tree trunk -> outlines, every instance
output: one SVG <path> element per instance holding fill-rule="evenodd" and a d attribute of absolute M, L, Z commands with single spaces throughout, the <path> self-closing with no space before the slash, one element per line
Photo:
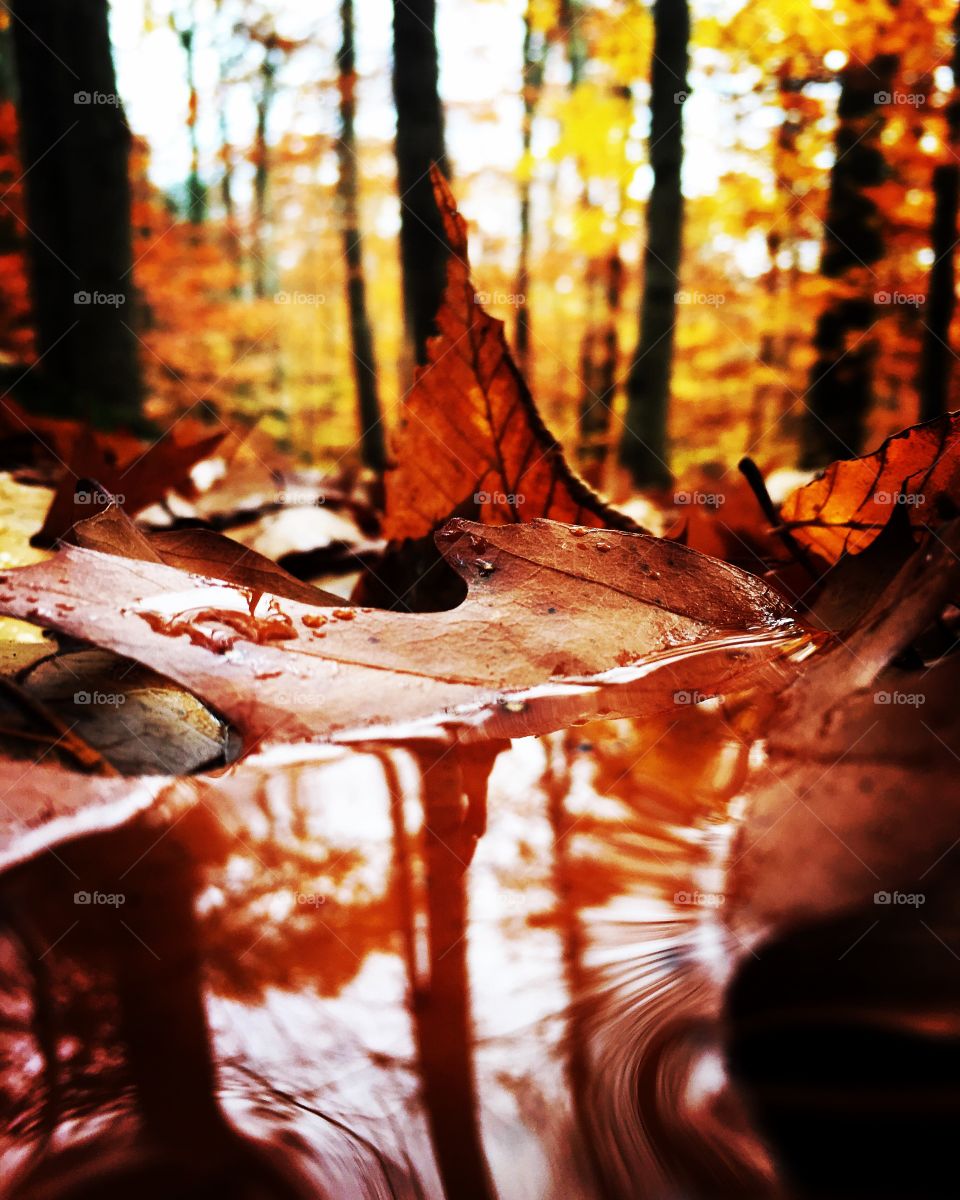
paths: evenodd
<path fill-rule="evenodd" d="M 624 274 L 619 248 L 615 246 L 604 259 L 591 263 L 591 268 L 597 271 L 599 288 L 601 292 L 602 318 L 596 322 L 592 321 L 582 358 L 581 371 L 584 387 L 579 418 L 579 458 L 582 475 L 595 487 L 601 487 L 609 447 L 612 407 L 617 385 L 617 371 L 619 352 L 617 323 L 620 313 Z"/>
<path fill-rule="evenodd" d="M 84 418 L 103 426 L 138 420 L 142 395 L 131 301 L 133 294 L 128 164 L 130 136 L 119 101 L 109 39 L 107 0 L 50 0 L 40 5 L 18 0 L 13 5 L 13 36 L 20 93 L 20 135 L 25 189 L 27 246 L 40 361 L 37 370 L 36 403 L 52 412 Z"/>
<path fill-rule="evenodd" d="M 448 249 L 428 172 L 434 162 L 448 176 L 444 139 L 443 114 L 438 91 L 438 57 L 435 30 L 435 0 L 395 0 L 393 28 L 394 42 L 393 89 L 396 111 L 396 159 L 401 212 L 400 236 L 404 310 L 408 340 L 416 363 L 426 362 L 426 341 L 431 335 L 445 285 L 445 271 Z"/>
<path fill-rule="evenodd" d="M 346 294 L 350 328 L 354 380 L 357 398 L 362 458 L 366 466 L 378 472 L 385 470 L 386 456 L 371 325 L 368 317 L 359 214 L 359 191 L 355 129 L 356 87 L 353 0 L 341 0 L 342 41 L 338 57 L 340 135 L 337 147 L 339 164 L 338 196 L 346 270 Z"/>
<path fill-rule="evenodd" d="M 545 48 L 536 46 L 532 23 L 531 5 L 528 1 L 524 16 L 522 158 L 520 185 L 519 221 L 520 239 L 516 292 L 518 297 L 515 331 L 515 349 L 520 369 L 532 386 L 531 325 L 529 297 L 530 287 L 531 220 L 531 181 L 532 173 L 530 159 L 534 118 L 542 86 Z"/>
<path fill-rule="evenodd" d="M 919 387 L 921 421 L 932 419 L 948 411 L 951 405 L 951 384 L 954 356 L 950 340 L 950 329 L 956 306 L 956 279 L 955 252 L 957 237 L 958 208 L 960 204 L 960 85 L 960 5 L 954 18 L 953 92 L 947 110 L 948 144 L 953 156 L 951 161 L 937 166 L 933 174 L 933 189 L 935 205 L 931 234 L 934 261 L 930 274 Z"/>
<path fill-rule="evenodd" d="M 620 445 L 620 462 L 629 470 L 637 486 L 668 484 L 667 424 L 673 356 L 677 290 L 681 253 L 683 216 L 681 173 L 683 153 L 682 105 L 685 95 L 690 20 L 687 0 L 656 0 L 654 7 L 654 41 L 651 80 L 651 116 L 649 156 L 654 178 L 646 215 L 647 242 L 644 259 L 644 285 L 637 352 L 628 377 L 626 421 Z"/>
<path fill-rule="evenodd" d="M 265 46 L 263 59 L 260 69 L 260 89 L 256 105 L 254 200 L 252 251 L 253 290 L 256 298 L 261 299 L 267 295 L 269 288 L 265 228 L 267 217 L 267 199 L 269 179 L 269 150 L 267 133 L 269 116 L 275 91 L 276 66 L 269 46 Z"/>
<path fill-rule="evenodd" d="M 429 974 L 427 985 L 414 999 L 413 1019 L 424 1104 L 444 1195 L 450 1200 L 494 1200 L 495 1193 L 484 1151 L 477 1102 L 468 958 L 467 872 L 475 841 L 468 831 L 462 804 L 462 777 L 456 754 L 431 746 L 419 751 L 424 806 L 423 849 L 425 862 L 426 910 Z"/>
<path fill-rule="evenodd" d="M 812 371 L 801 441 L 801 465 L 810 468 L 857 455 L 863 449 L 867 414 L 871 408 L 876 347 L 867 336 L 874 320 L 876 277 L 869 269 L 884 253 L 882 218 L 877 204 L 864 191 L 882 183 L 887 173 L 880 141 L 883 119 L 877 111 L 877 95 L 893 90 L 897 62 L 894 56 L 883 54 L 867 65 L 852 60 L 842 72 L 837 128 L 820 273 L 833 280 L 857 272 L 867 277 L 858 294 L 851 295 L 849 287 L 840 289 L 818 318 L 813 341 L 817 356 Z"/>
<path fill-rule="evenodd" d="M 199 165 L 198 109 L 199 105 L 195 66 L 195 42 L 196 26 L 192 23 L 184 28 L 175 27 L 185 55 L 189 99 L 188 116 L 188 125 L 191 153 L 191 164 L 187 184 L 187 216 L 191 224 L 198 225 L 205 220 L 207 209 L 207 197 L 206 188 L 201 179 Z"/>

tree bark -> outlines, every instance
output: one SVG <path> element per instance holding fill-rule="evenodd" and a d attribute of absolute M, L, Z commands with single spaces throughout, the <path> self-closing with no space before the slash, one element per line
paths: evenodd
<path fill-rule="evenodd" d="M 948 411 L 951 405 L 951 387 L 954 357 L 950 339 L 950 328 L 956 308 L 956 270 L 955 261 L 958 215 L 960 204 L 960 168 L 957 158 L 960 153 L 960 5 L 954 19 L 953 92 L 947 110 L 948 144 L 953 156 L 951 161 L 939 165 L 934 169 L 932 186 L 935 204 L 931 235 L 934 262 L 930 274 L 919 386 L 920 420 L 933 419 Z"/>
<path fill-rule="evenodd" d="M 133 290 L 128 166 L 130 135 L 118 97 L 109 37 L 107 0 L 47 0 L 39 5 L 16 0 L 12 8 L 15 57 L 20 93 L 20 137 L 25 189 L 27 245 L 39 356 L 34 403 L 48 410 L 106 425 L 137 421 L 142 395 L 132 308 Z"/>
<path fill-rule="evenodd" d="M 188 116 L 187 120 L 191 152 L 191 164 L 187 184 L 187 216 L 192 225 L 199 225 L 205 220 L 207 213 L 207 190 L 200 177 L 198 123 L 199 98 L 196 81 L 195 58 L 195 46 L 196 26 L 191 17 L 191 24 L 183 27 L 175 27 L 184 52 L 189 99 Z"/>
<path fill-rule="evenodd" d="M 519 366 L 528 383 L 532 383 L 531 325 L 530 306 L 531 204 L 531 180 L 530 157 L 534 119 L 542 86 L 545 48 L 536 46 L 532 22 L 531 5 L 528 1 L 524 17 L 523 72 L 522 172 L 519 188 L 519 219 L 520 241 L 516 291 L 518 298 L 514 343 Z"/>
<path fill-rule="evenodd" d="M 346 296 L 350 327 L 351 347 L 361 440 L 361 453 L 364 465 L 380 473 L 387 465 L 372 330 L 368 314 L 359 213 L 359 188 L 355 126 L 356 93 L 353 0 L 342 0 L 340 9 L 342 33 L 342 41 L 338 57 L 340 135 L 337 147 L 339 164 L 338 196 L 346 270 Z"/>
<path fill-rule="evenodd" d="M 628 377 L 625 427 L 620 444 L 620 459 L 638 486 L 664 485 L 669 482 L 667 427 L 673 356 L 677 290 L 682 244 L 683 208 L 681 173 L 683 154 L 682 104 L 686 94 L 690 19 L 687 0 L 656 0 L 654 11 L 654 40 L 651 82 L 651 116 L 649 156 L 654 178 L 646 215 L 647 241 L 644 259 L 644 285 L 637 352 Z"/>
<path fill-rule="evenodd" d="M 598 277 L 596 283 L 601 293 L 602 318 L 598 321 L 591 320 L 582 355 L 581 372 L 584 386 L 579 417 L 579 459 L 582 475 L 595 487 L 601 487 L 609 446 L 612 408 L 617 385 L 617 370 L 619 354 L 618 328 L 624 277 L 623 262 L 615 245 L 604 258 L 589 264 Z"/>
<path fill-rule="evenodd" d="M 256 298 L 261 299 L 268 295 L 270 270 L 268 265 L 265 233 L 270 164 L 267 132 L 270 112 L 275 92 L 276 65 L 270 45 L 264 43 L 264 55 L 259 72 L 260 88 L 256 104 L 255 160 L 252 254 L 253 290 Z"/>
<path fill-rule="evenodd" d="M 467 956 L 468 944 L 467 873 L 476 838 L 469 828 L 462 806 L 463 780 L 457 754 L 450 754 L 445 747 L 428 746 L 418 752 L 423 791 L 424 822 L 423 833 L 429 975 L 426 987 L 414 997 L 413 1022 L 418 1054 L 422 1092 L 438 1170 L 447 1200 L 495 1200 L 496 1195 L 484 1150 L 477 1102 L 473 1026 Z"/>
<path fill-rule="evenodd" d="M 394 0 L 394 33 L 393 89 L 396 111 L 396 159 L 401 212 L 400 236 L 404 310 L 408 340 L 416 363 L 426 362 L 426 341 L 431 335 L 445 285 L 445 271 L 448 249 L 429 177 L 430 166 L 435 163 L 449 177 L 445 148 L 443 114 L 438 91 L 438 56 L 435 29 L 435 0 Z"/>
<path fill-rule="evenodd" d="M 853 60 L 842 71 L 834 163 L 831 176 L 820 273 L 833 280 L 859 271 L 867 277 L 858 294 L 850 295 L 850 289 L 841 289 L 819 316 L 813 341 L 817 355 L 812 371 L 801 437 L 801 465 L 812 469 L 860 453 L 864 446 L 866 421 L 872 402 L 876 347 L 867 336 L 874 320 L 876 278 L 870 268 L 884 253 L 882 215 L 874 200 L 864 190 L 884 182 L 886 167 L 879 138 L 884 122 L 877 110 L 877 95 L 892 91 L 897 63 L 895 56 L 882 55 L 866 65 Z"/>

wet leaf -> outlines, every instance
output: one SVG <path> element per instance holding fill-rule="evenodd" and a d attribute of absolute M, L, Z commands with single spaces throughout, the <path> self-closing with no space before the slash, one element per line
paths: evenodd
<path fill-rule="evenodd" d="M 944 543 L 932 538 L 926 551 L 913 556 L 850 636 L 824 650 L 777 701 L 769 721 L 764 753 L 744 787 L 748 808 L 732 861 L 729 891 L 736 901 L 734 920 L 754 937 L 776 925 L 791 924 L 869 903 L 876 892 L 923 891 L 923 879 L 955 841 L 958 816 L 955 786 L 960 727 L 955 700 L 959 662 L 954 655 L 928 667 L 908 668 L 897 664 L 899 654 L 938 616 L 960 583 L 960 532 L 955 525 L 944 529 Z"/>
<path fill-rule="evenodd" d="M 326 738 L 385 725 L 472 726 L 475 736 L 504 737 L 550 729 L 620 708 L 654 711 L 672 706 L 677 691 L 699 699 L 735 685 L 761 664 L 779 661 L 786 647 L 804 640 L 782 600 L 758 579 L 725 564 L 648 535 L 603 532 L 545 522 L 491 528 L 455 520 L 437 536 L 444 556 L 466 581 L 470 595 L 458 609 L 439 615 L 409 615 L 342 607 L 314 607 L 187 574 L 165 564 L 132 560 L 66 546 L 51 561 L 0 577 L 0 610 L 33 619 L 146 664 L 188 688 L 235 724 L 250 739 Z"/>
<path fill-rule="evenodd" d="M 190 529 L 144 534 L 117 505 L 111 503 L 108 508 L 77 525 L 73 531 L 73 540 L 82 547 L 124 557 L 165 563 L 181 570 L 216 578 L 257 593 L 266 592 L 306 604 L 346 604 L 339 597 L 304 583 L 258 552 L 216 531 L 204 529 Z"/>

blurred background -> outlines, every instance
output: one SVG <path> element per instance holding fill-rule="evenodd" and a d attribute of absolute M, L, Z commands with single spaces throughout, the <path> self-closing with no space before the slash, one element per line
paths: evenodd
<path fill-rule="evenodd" d="M 467 218 L 477 299 L 499 317 L 544 418 L 583 473 L 598 485 L 648 486 L 748 452 L 764 467 L 818 465 L 865 450 L 897 428 L 951 408 L 960 117 L 954 91 L 956 3 L 936 0 L 626 0 L 101 0 L 0 4 L 0 351 L 5 393 L 32 410 L 163 430 L 185 414 L 242 429 L 254 423 L 293 459 L 332 470 L 360 462 L 383 466 L 384 432 L 395 424 L 439 294 L 445 251 L 425 170 L 439 161 Z"/>

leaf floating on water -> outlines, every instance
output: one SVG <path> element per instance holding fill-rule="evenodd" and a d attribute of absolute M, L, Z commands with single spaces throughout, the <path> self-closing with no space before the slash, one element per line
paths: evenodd
<path fill-rule="evenodd" d="M 774 926 L 794 924 L 868 903 L 876 892 L 923 891 L 916 881 L 928 873 L 955 839 L 960 813 L 956 785 L 960 720 L 956 704 L 957 659 L 949 656 L 931 666 L 907 667 L 897 661 L 903 650 L 937 617 L 960 585 L 960 530 L 955 522 L 927 553 L 916 553 L 854 631 L 813 658 L 798 679 L 781 694 L 763 752 L 743 792 L 748 803 L 731 870 L 732 917 L 751 937 Z"/>
<path fill-rule="evenodd" d="M 576 529 L 546 521 L 492 528 L 455 520 L 437 536 L 443 555 L 468 584 L 468 599 L 454 611 L 428 616 L 336 607 L 322 609 L 192 576 L 161 563 L 135 561 L 68 546 L 49 562 L 3 576 L 3 611 L 25 616 L 139 661 L 185 686 L 253 739 L 319 739 L 424 722 L 431 726 L 475 726 L 475 736 L 503 737 L 544 731 L 611 711 L 653 711 L 672 707 L 679 689 L 705 697 L 736 686 L 761 664 L 774 663 L 806 639 L 780 597 L 754 576 L 652 536 Z M 330 619 L 319 629 L 318 614 Z"/>

